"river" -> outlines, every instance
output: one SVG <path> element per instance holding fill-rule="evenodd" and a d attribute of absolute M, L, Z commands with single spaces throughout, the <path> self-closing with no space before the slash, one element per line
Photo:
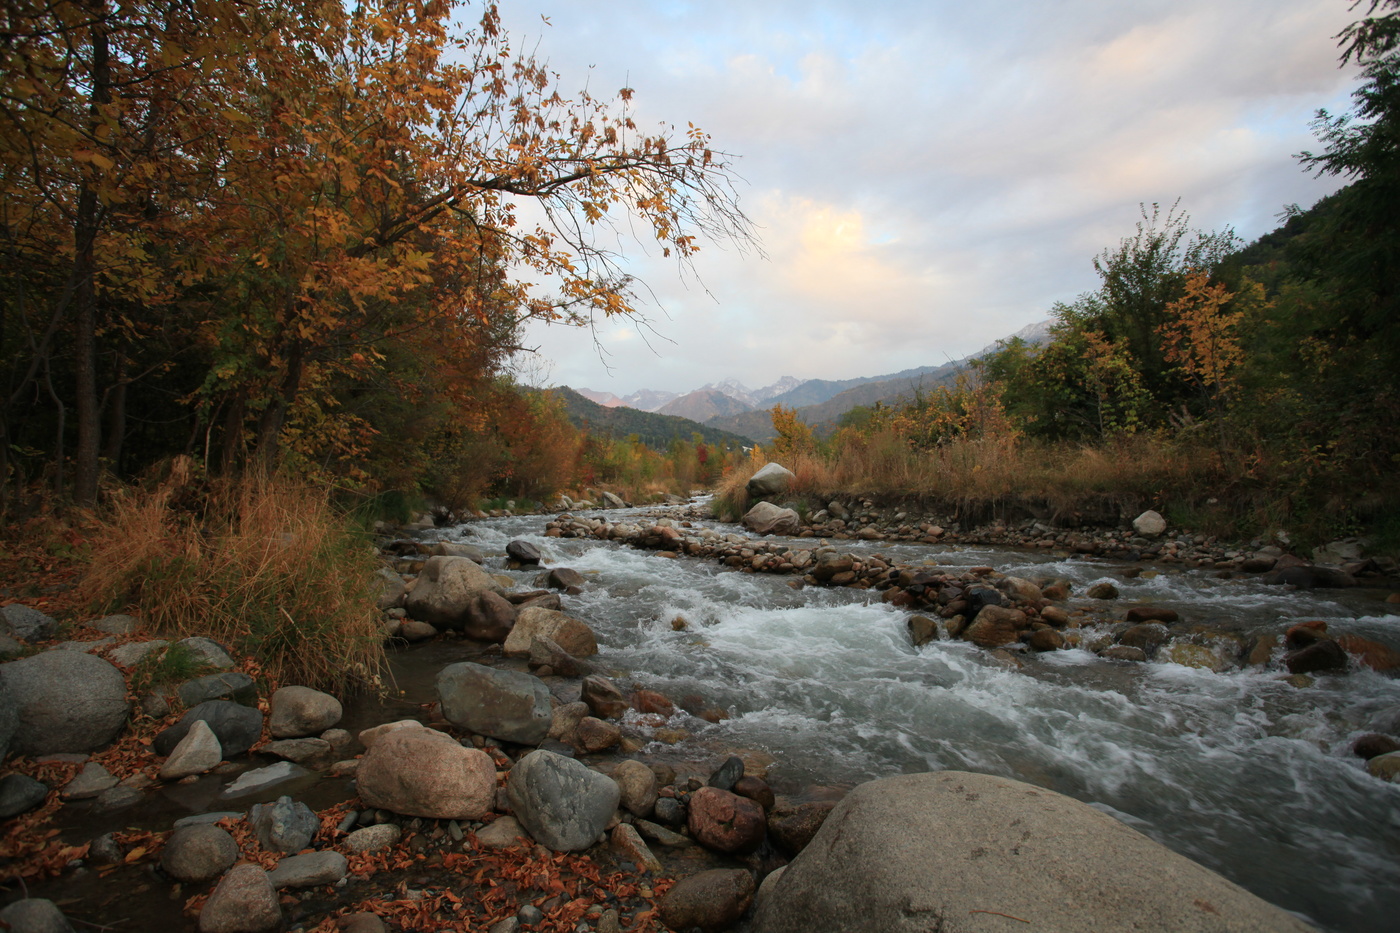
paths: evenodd
<path fill-rule="evenodd" d="M 545 537 L 542 516 L 484 519 L 436 533 L 501 555 L 508 540 L 523 539 L 539 547 L 547 564 L 572 567 L 588 578 L 581 594 L 565 598 L 565 610 L 593 626 L 601 646 L 598 662 L 617 678 L 677 698 L 697 694 L 732 717 L 714 725 L 679 713 L 675 722 L 691 734 L 675 749 L 655 742 L 650 750 L 704 756 L 718 749 L 756 749 L 774 757 L 769 782 L 788 794 L 908 772 L 955 768 L 1018 778 L 1086 801 L 1284 908 L 1331 930 L 1390 932 L 1400 916 L 1400 787 L 1370 777 L 1349 746 L 1363 732 L 1400 730 L 1400 680 L 1362 669 L 1295 687 L 1277 668 L 1217 673 L 1173 664 L 1106 661 L 1079 649 L 1032 656 L 1017 670 L 966 642 L 940 641 L 915 649 L 906 631 L 907 612 L 885 605 L 874 591 L 793 586 L 794 577 L 741 573 L 695 557 L 674 559 L 608 542 Z M 986 565 L 1016 576 L 1064 578 L 1081 594 L 1095 581 L 1112 581 L 1122 593 L 1118 606 L 1140 602 L 1176 609 L 1183 619 L 1249 637 L 1310 620 L 1325 620 L 1336 635 L 1349 631 L 1400 649 L 1400 615 L 1373 589 L 1292 591 L 1175 566 L 1130 565 L 1048 552 L 839 541 L 841 549 L 945 568 Z M 538 571 L 511 572 L 526 586 Z M 607 514 L 613 521 L 642 514 L 627 510 Z M 718 530 L 743 533 L 738 527 L 706 522 Z"/>

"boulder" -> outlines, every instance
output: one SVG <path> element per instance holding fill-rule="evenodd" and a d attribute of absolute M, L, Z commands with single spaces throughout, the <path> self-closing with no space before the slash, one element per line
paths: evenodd
<path fill-rule="evenodd" d="M 613 723 L 587 715 L 580 720 L 573 733 L 572 744 L 583 753 L 596 753 L 617 746 L 621 741 L 621 732 L 618 726 Z"/>
<path fill-rule="evenodd" d="M 754 933 L 800 933 L 821 929 L 858 933 L 896 933 L 942 929 L 974 932 L 1007 930 L 1010 916 L 1038 933 L 1076 933 L 1087 930 L 1163 930 L 1310 931 L 1310 926 L 1094 808 L 1053 792 L 1005 778 L 951 771 L 897 776 L 860 785 L 838 805 L 805 850 L 760 892 L 752 926 Z"/>
<path fill-rule="evenodd" d="M 914 615 L 907 620 L 907 625 L 913 646 L 920 647 L 939 638 L 939 632 L 937 622 L 928 616 Z"/>
<path fill-rule="evenodd" d="M 205 664 L 221 670 L 231 669 L 236 665 L 225 649 L 214 640 L 201 636 L 193 636 L 182 639 L 177 643 L 187 650 L 194 661 Z"/>
<path fill-rule="evenodd" d="M 618 785 L 610 778 L 592 770 L 577 761 L 544 750 L 536 750 L 519 760 L 510 772 L 507 784 L 508 797 L 517 819 L 535 840 L 557 851 L 582 851 L 596 843 L 615 813 L 620 797 Z"/>
<path fill-rule="evenodd" d="M 0 609 L 0 634 L 8 634 L 21 642 L 34 643 L 45 641 L 56 636 L 58 625 L 57 621 L 43 612 L 22 604 L 11 604 Z"/>
<path fill-rule="evenodd" d="M 1027 626 L 1027 618 L 1024 611 L 986 604 L 977 614 L 974 620 L 962 633 L 962 638 L 985 648 L 995 648 L 1017 641 L 1020 630 Z"/>
<path fill-rule="evenodd" d="M 171 835 L 162 851 L 161 866 L 170 875 L 181 882 L 196 883 L 208 881 L 218 877 L 237 861 L 239 848 L 232 835 L 221 827 L 211 824 L 198 824 L 178 828 Z"/>
<path fill-rule="evenodd" d="M 706 847 L 725 853 L 747 853 L 756 850 L 764 839 L 766 831 L 766 818 L 762 807 L 754 801 L 725 790 L 707 786 L 694 792 L 690 797 L 688 824 L 692 836 Z"/>
<path fill-rule="evenodd" d="M 1350 575 L 1339 569 L 1309 565 L 1300 565 L 1277 569 L 1265 575 L 1263 581 L 1267 584 L 1290 585 L 1300 589 L 1325 588 L 1343 588 L 1355 586 L 1357 581 Z"/>
<path fill-rule="evenodd" d="M 360 795 L 366 804 L 404 815 L 440 819 L 479 820 L 491 812 L 495 802 L 495 766 L 489 755 L 477 748 L 465 748 L 446 734 L 425 728 L 402 728 L 383 734 L 373 744 L 359 766 L 356 779 Z"/>
<path fill-rule="evenodd" d="M 536 579 L 534 585 L 541 587 L 563 590 L 573 587 L 581 587 L 585 581 L 583 575 L 571 568 L 557 567 L 539 575 Z"/>
<path fill-rule="evenodd" d="M 338 883 L 348 875 L 348 861 L 344 855 L 334 850 L 326 850 L 290 856 L 282 859 L 268 874 L 269 882 L 277 889 L 292 887 L 308 887 Z"/>
<path fill-rule="evenodd" d="M 223 759 L 223 752 L 217 737 L 204 720 L 198 720 L 192 723 L 184 738 L 176 745 L 159 771 L 160 780 L 177 781 L 187 776 L 205 773 L 218 765 Z"/>
<path fill-rule="evenodd" d="M 1139 515 L 1132 523 L 1133 530 L 1139 535 L 1146 537 L 1158 537 L 1166 531 L 1167 523 L 1163 516 L 1156 511 L 1148 510 Z"/>
<path fill-rule="evenodd" d="M 501 816 L 476 832 L 477 840 L 480 845 L 487 848 L 506 848 L 529 843 L 528 834 L 513 816 Z"/>
<path fill-rule="evenodd" d="M 26 775 L 12 773 L 0 779 L 0 821 L 34 809 L 45 802 L 49 791 L 48 787 L 41 782 Z"/>
<path fill-rule="evenodd" d="M 220 799 L 229 800 L 241 797 L 264 793 L 270 788 L 281 784 L 315 775 L 311 771 L 292 762 L 282 761 L 275 764 L 243 772 L 238 778 L 226 786 L 220 793 Z"/>
<path fill-rule="evenodd" d="M 600 499 L 603 508 L 614 509 L 619 509 L 628 507 L 626 502 L 614 493 L 605 491 L 600 494 Z"/>
<path fill-rule="evenodd" d="M 427 548 L 427 553 L 433 556 L 464 557 L 469 559 L 478 564 L 484 564 L 485 556 L 482 550 L 476 546 L 458 542 L 439 541 L 432 544 Z"/>
<path fill-rule="evenodd" d="M 439 628 L 460 629 L 463 625 L 471 602 L 482 592 L 503 593 L 503 587 L 489 574 L 469 558 L 434 556 L 425 562 L 413 588 L 406 598 L 405 607 L 412 618 L 427 622 Z"/>
<path fill-rule="evenodd" d="M 582 680 L 581 691 L 581 699 L 596 716 L 607 719 L 620 718 L 630 707 L 625 697 L 609 678 L 601 675 L 592 675 Z"/>
<path fill-rule="evenodd" d="M 376 594 L 376 607 L 382 611 L 401 607 L 407 592 L 407 586 L 402 576 L 389 567 L 381 567 L 376 572 L 374 578 L 374 587 Z"/>
<path fill-rule="evenodd" d="M 1400 750 L 1376 756 L 1369 759 L 1366 766 L 1368 773 L 1377 778 L 1393 783 L 1400 783 Z"/>
<path fill-rule="evenodd" d="M 263 717 L 258 710 L 225 700 L 213 700 L 200 704 L 186 713 L 177 724 L 156 735 L 153 746 L 157 754 L 168 756 L 189 731 L 195 721 L 205 721 L 218 739 L 224 756 L 230 759 L 247 752 L 261 736 Z"/>
<path fill-rule="evenodd" d="M 10 743 L 10 752 L 35 756 L 56 753 L 88 753 L 107 746 L 117 737 L 127 722 L 126 686 L 121 672 L 109 662 L 96 656 L 70 651 L 50 651 L 0 665 L 0 688 L 15 712 L 15 727 Z"/>
<path fill-rule="evenodd" d="M 561 612 L 540 608 L 527 608 L 520 611 L 510 633 L 503 643 L 503 653 L 512 657 L 529 657 L 532 639 L 541 636 L 551 639 L 570 655 L 576 658 L 585 658 L 598 654 L 596 637 L 588 625 Z"/>
<path fill-rule="evenodd" d="M 808 846 L 836 805 L 834 801 L 815 801 L 793 805 L 780 805 L 775 807 L 768 817 L 768 830 L 781 849 L 795 856 Z"/>
<path fill-rule="evenodd" d="M 199 933 L 270 933 L 283 929 L 283 918 L 276 891 L 266 872 L 257 864 L 243 863 L 233 867 L 219 882 L 200 911 L 198 922 Z"/>
<path fill-rule="evenodd" d="M 1284 664 L 1291 674 L 1307 674 L 1330 671 L 1345 671 L 1349 665 L 1349 656 L 1337 642 L 1331 639 L 1324 639 L 1299 649 L 1288 652 L 1283 659 Z"/>
<path fill-rule="evenodd" d="M 50 900 L 39 898 L 26 898 L 14 902 L 0 910 L 0 925 L 14 933 L 74 933 L 74 929 L 60 909 Z"/>
<path fill-rule="evenodd" d="M 254 805 L 248 812 L 247 819 L 263 849 L 291 854 L 299 852 L 309 846 L 319 829 L 319 818 L 306 804 L 294 801 L 288 796 L 281 796 L 275 803 Z"/>
<path fill-rule="evenodd" d="M 628 823 L 619 822 L 612 830 L 610 836 L 611 848 L 625 860 L 634 863 L 638 870 L 651 872 L 657 875 L 662 874 L 665 869 L 653 854 L 634 826 Z"/>
<path fill-rule="evenodd" d="M 470 662 L 461 662 L 444 667 L 437 676 L 436 685 L 444 717 L 455 726 L 475 733 L 525 745 L 536 745 L 543 741 L 549 731 L 552 715 L 549 689 L 539 678 L 523 672 L 494 669 Z"/>
<path fill-rule="evenodd" d="M 91 799 L 116 786 L 119 780 L 106 769 L 95 761 L 88 761 L 74 778 L 63 787 L 60 795 L 67 800 Z"/>
<path fill-rule="evenodd" d="M 704 933 L 718 933 L 731 927 L 740 919 L 752 902 L 755 890 L 754 880 L 750 872 L 740 869 L 713 869 L 684 878 L 677 882 L 661 900 L 658 906 L 661 918 L 669 929 L 688 932 L 697 928 Z M 830 928 L 816 925 L 813 930 Z"/>
<path fill-rule="evenodd" d="M 635 760 L 625 760 L 618 765 L 612 776 L 619 788 L 621 806 L 637 817 L 646 818 L 651 815 L 658 797 L 658 786 L 654 772 L 644 764 Z"/>
<path fill-rule="evenodd" d="M 516 606 L 499 593 L 486 591 L 477 595 L 469 604 L 462 629 L 463 635 L 474 640 L 498 643 L 506 640 L 515 624 L 518 613 Z"/>
<path fill-rule="evenodd" d="M 372 852 L 382 850 L 396 845 L 402 837 L 402 829 L 393 823 L 384 823 L 357 829 L 345 838 L 344 845 L 352 853 Z"/>
<path fill-rule="evenodd" d="M 1400 652 L 1372 640 L 1349 633 L 1340 635 L 1336 639 L 1337 643 L 1343 650 L 1357 659 L 1360 664 L 1373 670 L 1384 672 L 1400 669 Z"/>
<path fill-rule="evenodd" d="M 252 677 L 242 672 L 228 671 L 204 676 L 181 683 L 177 688 L 177 694 L 186 708 L 192 708 L 206 701 L 218 699 L 225 699 L 251 706 L 257 704 L 258 695 Z"/>
<path fill-rule="evenodd" d="M 759 500 L 783 494 L 790 488 L 796 477 L 791 471 L 774 462 L 769 462 L 752 476 L 747 483 L 746 490 L 751 500 Z"/>
<path fill-rule="evenodd" d="M 328 694 L 303 686 L 287 686 L 279 689 L 272 695 L 270 703 L 269 730 L 275 738 L 297 738 L 319 734 L 336 725 L 343 715 L 343 708 L 339 700 Z"/>
<path fill-rule="evenodd" d="M 562 677 L 578 677 L 591 668 L 586 662 L 582 662 L 570 655 L 551 639 L 543 636 L 538 636 L 532 639 L 529 658 L 529 665 L 532 670 L 548 668 L 548 673 Z"/>
<path fill-rule="evenodd" d="M 794 510 L 780 507 L 766 501 L 757 503 L 745 513 L 741 520 L 743 527 L 756 534 L 796 535 L 802 531 L 801 517 Z"/>
<path fill-rule="evenodd" d="M 506 550 L 508 558 L 516 563 L 524 565 L 537 565 L 541 562 L 542 556 L 538 548 L 530 542 L 517 539 L 507 543 Z"/>
<path fill-rule="evenodd" d="M 1085 594 L 1087 598 L 1093 599 L 1108 600 L 1117 599 L 1120 594 L 1116 586 L 1108 582 L 1100 582 L 1094 584 L 1088 588 Z"/>

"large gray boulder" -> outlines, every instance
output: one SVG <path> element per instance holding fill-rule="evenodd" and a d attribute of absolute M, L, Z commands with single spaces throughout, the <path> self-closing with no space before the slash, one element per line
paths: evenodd
<path fill-rule="evenodd" d="M 1095 809 L 1054 792 L 1006 778 L 948 771 L 899 776 L 860 785 L 838 805 L 810 843 L 783 872 L 761 888 L 752 927 L 754 933 L 800 933 L 821 929 L 860 933 L 941 930 L 974 932 L 1007 930 L 1008 916 L 1023 921 L 1038 933 L 1079 933 L 1086 930 L 1221 931 L 1272 933 L 1312 929 L 1291 915 Z"/>
<path fill-rule="evenodd" d="M 343 716 L 343 707 L 339 700 L 329 694 L 304 686 L 285 686 L 274 692 L 270 701 L 269 731 L 276 738 L 295 738 L 317 735 L 335 726 Z"/>
<path fill-rule="evenodd" d="M 218 740 L 223 756 L 231 759 L 248 751 L 260 739 L 263 723 L 263 715 L 259 710 L 226 700 L 212 700 L 200 704 L 187 712 L 177 724 L 159 733 L 154 739 L 153 746 L 157 754 L 170 755 L 191 729 L 195 721 L 205 721 Z"/>
<path fill-rule="evenodd" d="M 15 902 L 0 910 L 0 924 L 14 933 L 74 933 L 73 928 L 59 908 L 50 900 L 38 898 L 27 898 Z"/>
<path fill-rule="evenodd" d="M 794 510 L 780 507 L 765 501 L 756 503 L 741 519 L 742 526 L 756 534 L 794 535 L 800 532 L 802 527 L 800 516 Z"/>
<path fill-rule="evenodd" d="M 419 726 L 400 728 L 378 737 L 361 762 L 356 773 L 357 786 L 362 799 L 369 805 L 407 816 L 454 820 L 480 820 L 492 811 L 496 798 L 495 766 L 490 756 L 480 749 L 464 747 L 446 734 Z"/>
<path fill-rule="evenodd" d="M 255 863 L 237 864 L 225 874 L 208 898 L 199 915 L 198 926 L 200 933 L 270 933 L 283 929 L 284 922 L 277 893 L 265 870 Z"/>
<path fill-rule="evenodd" d="M 444 717 L 455 726 L 479 734 L 524 745 L 537 745 L 546 738 L 552 718 L 549 689 L 539 678 L 523 672 L 498 670 L 469 662 L 461 662 L 444 667 L 437 676 L 436 684 Z"/>
<path fill-rule="evenodd" d="M 780 495 L 788 490 L 797 477 L 790 471 L 775 462 L 769 462 L 751 477 L 746 488 L 750 499 L 759 500 Z"/>
<path fill-rule="evenodd" d="M 465 617 L 472 602 L 482 592 L 502 593 L 503 589 L 490 575 L 473 561 L 464 557 L 434 556 L 426 561 L 413 588 L 408 594 L 405 605 L 410 617 L 442 628 L 459 629 L 464 625 Z"/>
<path fill-rule="evenodd" d="M 590 769 L 578 761 L 545 750 L 536 750 L 519 760 L 509 773 L 507 784 L 508 797 L 517 819 L 535 840 L 557 851 L 582 851 L 596 843 L 615 813 L 621 796 L 618 786 L 611 778 Z"/>
<path fill-rule="evenodd" d="M 291 854 L 299 852 L 309 846 L 319 829 L 319 820 L 315 812 L 302 802 L 295 802 L 288 796 L 283 796 L 273 803 L 255 804 L 248 813 L 247 819 L 263 849 Z"/>
<path fill-rule="evenodd" d="M 66 651 L 49 651 L 0 666 L 0 692 L 7 693 L 17 720 L 9 749 L 16 754 L 41 755 L 56 753 L 86 753 L 105 747 L 115 739 L 127 722 L 126 684 L 119 670 L 106 660 L 80 652 Z"/>

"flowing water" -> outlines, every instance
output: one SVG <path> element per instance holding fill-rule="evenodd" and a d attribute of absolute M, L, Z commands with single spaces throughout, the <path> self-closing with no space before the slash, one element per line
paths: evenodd
<path fill-rule="evenodd" d="M 906 632 L 907 613 L 884 605 L 872 591 L 792 587 L 793 577 L 739 573 L 700 558 L 671 559 L 604 541 L 545 538 L 543 517 L 489 519 L 442 533 L 499 554 L 516 537 L 539 546 L 547 564 L 572 567 L 588 577 L 582 594 L 566 598 L 565 609 L 594 627 L 601 647 L 599 662 L 620 679 L 678 698 L 695 693 L 732 716 L 714 725 L 678 714 L 695 752 L 754 748 L 774 756 L 770 782 L 791 793 L 812 785 L 850 784 L 899 773 L 953 768 L 1002 775 L 1048 787 L 1094 805 L 1281 906 L 1332 930 L 1392 931 L 1400 918 L 1400 787 L 1371 778 L 1348 746 L 1362 732 L 1400 730 L 1400 680 L 1367 671 L 1318 677 L 1310 687 L 1293 687 L 1277 669 L 1216 673 L 1172 664 L 1107 662 L 1082 649 L 1039 655 L 1014 670 L 969 643 L 942 641 L 914 649 Z M 1183 619 L 1247 636 L 1281 632 L 1293 622 L 1323 619 L 1334 633 L 1353 632 L 1400 649 L 1400 617 L 1373 590 L 1287 592 L 1251 581 L 1221 579 L 1207 571 L 1157 568 L 1130 579 L 1119 575 L 1126 565 L 1040 552 L 840 541 L 839 548 L 947 568 L 986 565 L 1017 576 L 1066 578 L 1079 594 L 1098 579 L 1115 583 L 1125 604 L 1139 601 L 1176 609 Z M 526 586 L 535 572 L 513 573 Z"/>

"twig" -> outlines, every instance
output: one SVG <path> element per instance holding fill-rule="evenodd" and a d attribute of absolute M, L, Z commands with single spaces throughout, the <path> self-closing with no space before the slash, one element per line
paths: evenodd
<path fill-rule="evenodd" d="M 970 914 L 974 914 L 981 913 L 995 915 L 1020 922 L 1029 924 L 1030 921 L 1007 914 L 990 910 L 974 909 L 969 911 Z"/>

